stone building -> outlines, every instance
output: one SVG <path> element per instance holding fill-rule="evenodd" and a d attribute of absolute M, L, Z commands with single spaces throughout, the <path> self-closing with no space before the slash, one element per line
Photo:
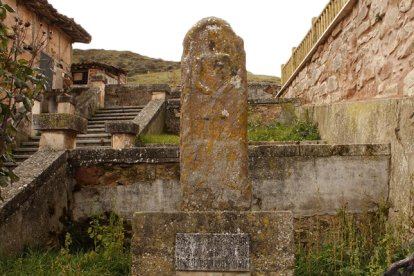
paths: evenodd
<path fill-rule="evenodd" d="M 15 22 L 15 16 L 24 22 L 31 23 L 25 38 L 25 43 L 29 46 L 35 42 L 38 35 L 44 32 L 51 35 L 52 39 L 48 40 L 46 45 L 40 54 L 37 65 L 41 68 L 49 80 L 48 89 L 61 89 L 63 86 L 65 75 L 70 76 L 71 65 L 72 61 L 72 44 L 76 42 L 87 43 L 91 42 L 91 36 L 83 27 L 76 23 L 73 19 L 61 14 L 46 0 L 33 0 L 29 1 L 15 0 L 4 0 L 3 2 L 11 6 L 17 12 L 9 14 L 6 20 L 7 25 L 12 26 Z"/>
<path fill-rule="evenodd" d="M 89 84 L 94 80 L 102 78 L 106 84 L 126 84 L 126 76 L 127 72 L 119 68 L 105 64 L 96 62 L 84 62 L 82 63 L 72 64 L 72 75 L 74 84 L 78 85 L 82 85 Z"/>

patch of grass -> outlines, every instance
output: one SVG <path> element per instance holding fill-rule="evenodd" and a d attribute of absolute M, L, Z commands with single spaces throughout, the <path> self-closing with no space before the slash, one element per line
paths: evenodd
<path fill-rule="evenodd" d="M 158 135 L 141 135 L 137 137 L 137 142 L 135 142 L 139 145 L 140 144 L 179 144 L 180 140 L 179 136 L 177 135 L 165 134 L 162 134 Z"/>
<path fill-rule="evenodd" d="M 104 219 L 101 217 L 96 217 L 91 220 L 88 230 L 89 236 L 94 245 L 93 249 L 84 251 L 82 250 L 75 251 L 70 233 L 66 235 L 65 246 L 59 251 L 29 251 L 19 258 L 0 258 L 0 275 L 14 275 L 18 276 L 25 275 L 130 275 L 131 260 L 129 250 L 124 247 L 124 231 L 122 219 L 111 213 L 109 219 Z"/>
<path fill-rule="evenodd" d="M 256 75 L 250 72 L 248 72 L 247 75 L 247 80 L 250 82 L 271 82 L 279 84 L 281 83 L 281 79 L 278 77 L 274 76 L 260 75 Z"/>
<path fill-rule="evenodd" d="M 263 126 L 259 123 L 249 122 L 248 137 L 249 141 L 292 141 L 315 140 L 319 140 L 320 138 L 319 132 L 316 124 L 306 121 L 299 121 L 292 125 L 285 125 L 277 123 L 272 126 Z"/>
<path fill-rule="evenodd" d="M 388 208 L 381 207 L 373 213 L 369 213 L 363 214 L 361 218 L 354 214 L 349 213 L 345 208 L 338 211 L 338 213 L 330 222 L 329 226 L 325 228 L 317 223 L 318 227 L 307 232 L 305 239 L 306 243 L 301 243 L 301 238 L 295 238 L 298 242 L 296 256 L 296 262 L 295 275 L 382 275 L 385 270 L 394 262 L 402 259 L 411 254 L 414 249 L 414 244 L 407 241 L 402 237 L 400 226 L 390 223 L 387 218 Z"/>
<path fill-rule="evenodd" d="M 152 72 L 145 74 L 138 74 L 132 75 L 128 77 L 128 83 L 131 84 L 148 84 L 165 83 L 170 85 L 171 86 L 175 86 L 180 85 L 181 79 L 181 72 L 179 68 L 175 70 L 163 72 Z"/>

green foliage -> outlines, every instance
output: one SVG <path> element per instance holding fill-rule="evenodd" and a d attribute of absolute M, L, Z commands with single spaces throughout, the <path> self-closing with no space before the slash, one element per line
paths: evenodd
<path fill-rule="evenodd" d="M 369 213 L 359 216 L 349 213 L 345 208 L 338 211 L 338 214 L 332 219 L 327 227 L 321 227 L 322 223 L 318 223 L 317 229 L 313 231 L 309 231 L 304 243 L 301 242 L 302 238 L 296 238 L 299 242 L 297 246 L 295 275 L 381 275 L 391 263 L 404 258 L 412 253 L 414 249 L 414 244 L 405 241 L 401 234 L 400 227 L 392 224 L 387 219 L 387 208 L 380 208 L 374 213 Z"/>
<path fill-rule="evenodd" d="M 71 235 L 67 234 L 65 240 L 65 246 L 59 251 L 29 251 L 22 257 L 15 259 L 0 258 L 0 275 L 93 275 L 129 275 L 130 271 L 130 253 L 123 247 L 124 235 L 123 220 L 112 213 L 107 221 L 101 217 L 96 217 L 91 220 L 88 231 L 95 244 L 95 249 L 86 252 L 82 251 L 73 252 Z"/>
<path fill-rule="evenodd" d="M 31 23 L 15 18 L 15 25 L 6 27 L 5 22 L 7 15 L 15 12 L 12 8 L 0 1 L 0 111 L 1 109 L 0 119 L 0 187 L 4 187 L 11 182 L 15 181 L 19 178 L 11 171 L 4 167 L 4 162 L 12 161 L 11 147 L 19 125 L 23 122 L 28 120 L 28 113 L 31 111 L 33 98 L 37 97 L 41 91 L 45 90 L 46 80 L 45 76 L 41 74 L 40 69 L 34 67 L 35 61 L 41 50 L 45 47 L 48 40 L 51 39 L 50 34 L 42 30 L 35 34 L 30 45 L 25 43 Z"/>
<path fill-rule="evenodd" d="M 179 144 L 180 140 L 179 136 L 175 135 L 167 134 L 161 134 L 159 135 L 139 135 L 136 140 L 136 144 L 138 145 L 145 144 Z"/>
<path fill-rule="evenodd" d="M 278 123 L 276 123 L 271 126 L 265 126 L 260 123 L 261 122 L 249 120 L 248 129 L 248 137 L 249 141 L 291 141 L 314 140 L 319 140 L 320 136 L 318 130 L 317 125 L 311 122 L 307 121 L 298 121 L 291 125 L 285 125 Z"/>

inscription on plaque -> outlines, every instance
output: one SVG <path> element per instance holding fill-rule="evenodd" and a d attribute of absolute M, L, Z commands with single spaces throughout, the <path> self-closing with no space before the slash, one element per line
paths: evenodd
<path fill-rule="evenodd" d="M 250 271 L 250 240 L 248 234 L 212 234 L 190 233 L 176 233 L 175 260 L 176 271 L 213 271 L 217 272 L 236 271 Z"/>

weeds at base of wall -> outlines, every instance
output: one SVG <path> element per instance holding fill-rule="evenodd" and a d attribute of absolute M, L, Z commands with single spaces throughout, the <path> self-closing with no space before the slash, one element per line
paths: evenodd
<path fill-rule="evenodd" d="M 414 250 L 414 243 L 405 239 L 403 232 L 403 224 L 394 224 L 388 221 L 388 208 L 380 206 L 376 212 L 359 215 L 351 214 L 344 208 L 338 211 L 336 216 L 329 218 L 316 217 L 314 221 L 313 228 L 305 231 L 298 231 L 296 234 L 296 262 L 295 275 L 382 275 L 389 266 L 394 262 L 402 259 L 412 254 Z M 302 225 L 302 220 L 297 223 Z"/>
<path fill-rule="evenodd" d="M 124 228 L 122 219 L 111 212 L 108 220 L 104 220 L 102 216 L 95 217 L 90 221 L 90 225 L 88 229 L 89 238 L 92 240 L 93 246 L 91 250 L 81 250 L 74 246 L 72 238 L 70 234 L 66 234 L 64 247 L 58 251 L 27 251 L 22 257 L 13 259 L 0 259 L 0 275 L 103 275 L 129 275 L 131 262 L 129 249 L 124 246 Z"/>

